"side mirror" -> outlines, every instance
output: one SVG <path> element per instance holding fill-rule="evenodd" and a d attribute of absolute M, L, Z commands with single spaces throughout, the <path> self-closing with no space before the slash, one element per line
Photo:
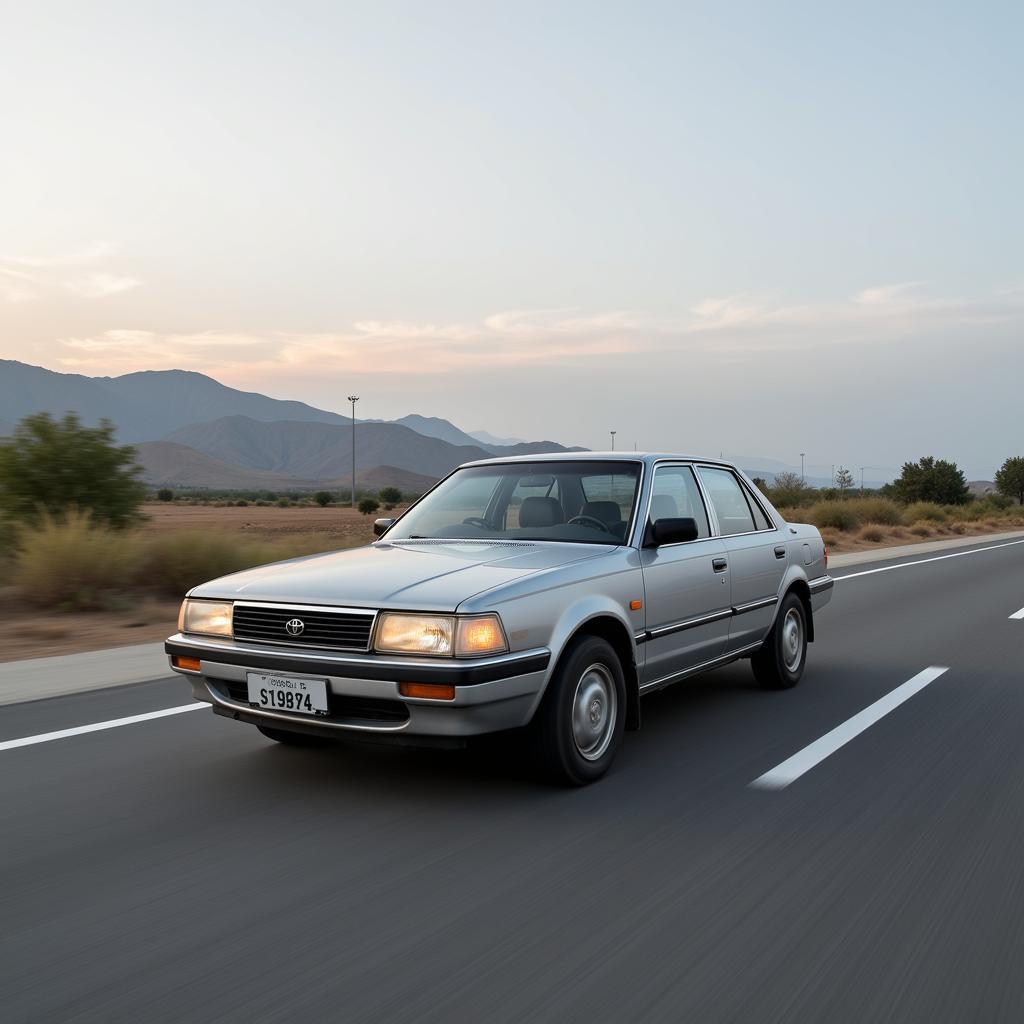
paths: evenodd
<path fill-rule="evenodd" d="M 374 537 L 379 537 L 383 535 L 390 526 L 395 522 L 395 518 L 378 518 L 374 521 L 373 528 Z"/>
<path fill-rule="evenodd" d="M 662 518 L 648 524 L 645 547 L 658 547 L 664 545 L 692 541 L 698 539 L 699 533 L 695 519 L 691 518 Z"/>

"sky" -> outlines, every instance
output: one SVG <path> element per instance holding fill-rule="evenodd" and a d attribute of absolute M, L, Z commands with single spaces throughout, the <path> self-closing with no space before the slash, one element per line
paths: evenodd
<path fill-rule="evenodd" d="M 1018 3 L 907 3 L 463 2 L 115 3 L 0 0 L 0 356 L 90 376 L 175 367 L 203 371 L 230 385 L 344 412 L 354 392 L 367 419 L 436 414 L 469 429 L 604 448 L 614 428 L 620 446 L 766 457 L 821 467 L 845 463 L 880 478 L 926 453 L 957 460 L 972 478 L 989 478 L 1006 456 L 1023 454 L 1020 388 L 1024 373 L 1024 204 L 1021 197 L 1024 6 Z"/>

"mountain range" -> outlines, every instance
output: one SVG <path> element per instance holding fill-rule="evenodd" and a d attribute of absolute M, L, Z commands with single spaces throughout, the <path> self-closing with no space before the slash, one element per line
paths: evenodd
<path fill-rule="evenodd" d="M 352 466 L 352 419 L 304 404 L 233 389 L 203 374 L 180 370 L 146 371 L 115 377 L 92 377 L 57 372 L 10 360 L 0 360 L 0 437 L 11 432 L 15 423 L 28 414 L 45 411 L 57 416 L 73 410 L 89 426 L 106 418 L 115 424 L 118 440 L 135 445 L 146 482 L 156 485 L 234 489 L 291 489 L 350 485 Z M 505 445 L 487 443 L 440 418 L 412 414 L 395 421 L 356 420 L 356 484 L 370 490 L 389 485 L 418 493 L 461 463 L 494 456 L 572 450 L 552 441 L 521 442 Z"/>

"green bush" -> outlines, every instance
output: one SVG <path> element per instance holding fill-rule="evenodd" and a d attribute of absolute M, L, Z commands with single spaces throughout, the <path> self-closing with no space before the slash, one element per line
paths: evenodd
<path fill-rule="evenodd" d="M 114 426 L 105 420 L 97 427 L 84 427 L 76 414 L 70 413 L 55 421 L 47 412 L 26 416 L 18 426 L 13 437 L 0 443 L 0 511 L 17 521 L 36 522 L 43 515 L 60 516 L 76 508 L 89 511 L 96 521 L 122 528 L 140 519 L 139 508 L 148 491 L 138 480 L 141 469 L 135 462 L 135 448 L 118 445 L 114 440 Z"/>
<path fill-rule="evenodd" d="M 843 501 L 826 501 L 815 504 L 810 510 L 811 521 L 820 529 L 829 527 L 842 531 L 852 531 L 860 525 L 860 520 L 853 506 L 853 502 Z"/>
<path fill-rule="evenodd" d="M 889 499 L 878 497 L 867 497 L 849 500 L 845 503 L 852 509 L 861 522 L 890 526 L 897 526 L 905 524 L 904 511 L 897 503 Z"/>
<path fill-rule="evenodd" d="M 944 523 L 947 518 L 947 514 L 943 508 L 936 503 L 924 501 L 911 503 L 907 508 L 905 513 L 907 520 L 912 523 L 922 521 L 929 521 L 935 523 Z"/>
<path fill-rule="evenodd" d="M 379 508 L 379 504 L 377 500 L 372 498 L 367 497 L 360 500 L 358 506 L 359 511 L 364 515 L 368 515 L 376 512 Z"/>
<path fill-rule="evenodd" d="M 331 492 L 327 491 L 319 491 L 314 495 L 314 499 L 317 504 L 322 507 L 328 506 L 333 500 L 333 496 Z"/>
<path fill-rule="evenodd" d="M 157 491 L 157 499 L 162 502 L 171 502 L 174 498 L 174 491 L 168 488 L 162 488 Z"/>

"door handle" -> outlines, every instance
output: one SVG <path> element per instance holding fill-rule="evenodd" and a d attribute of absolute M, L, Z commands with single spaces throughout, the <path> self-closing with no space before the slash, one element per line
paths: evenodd
<path fill-rule="evenodd" d="M 776 546 L 774 549 L 774 553 L 776 558 L 781 559 L 786 557 L 786 550 L 785 546 Z"/>
<path fill-rule="evenodd" d="M 713 559 L 712 564 L 713 568 L 716 573 L 724 572 L 727 568 L 727 559 L 719 557 Z"/>

